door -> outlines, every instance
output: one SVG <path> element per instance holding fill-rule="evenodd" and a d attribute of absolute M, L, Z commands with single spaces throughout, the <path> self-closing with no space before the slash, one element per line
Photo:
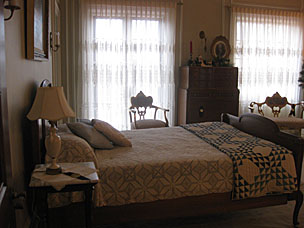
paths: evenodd
<path fill-rule="evenodd" d="M 9 134 L 8 119 L 7 96 L 6 76 L 5 67 L 5 36 L 3 8 L 3 1 L 0 1 L 0 227 L 6 228 L 7 227 L 15 227 L 15 221 L 14 210 L 12 200 L 11 190 L 10 186 L 12 186 L 12 179 L 10 149 Z"/>

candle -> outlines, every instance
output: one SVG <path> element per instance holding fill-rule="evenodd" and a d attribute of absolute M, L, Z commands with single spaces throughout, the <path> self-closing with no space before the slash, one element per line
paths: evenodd
<path fill-rule="evenodd" d="M 190 41 L 190 54 L 192 54 L 192 41 Z"/>

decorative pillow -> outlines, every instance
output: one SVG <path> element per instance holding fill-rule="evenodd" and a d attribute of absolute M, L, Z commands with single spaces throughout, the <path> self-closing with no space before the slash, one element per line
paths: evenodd
<path fill-rule="evenodd" d="M 77 122 L 80 122 L 93 126 L 92 121 L 88 119 L 77 119 Z"/>
<path fill-rule="evenodd" d="M 66 124 L 58 124 L 57 127 L 58 131 L 57 129 L 57 133 L 72 133 Z"/>
<path fill-rule="evenodd" d="M 67 125 L 72 132 L 76 135 L 86 140 L 93 148 L 100 149 L 112 149 L 113 147 L 112 143 L 102 134 L 95 129 L 94 127 L 84 123 L 80 122 L 75 122 L 77 123 L 67 123 Z"/>
<path fill-rule="evenodd" d="M 93 119 L 92 121 L 94 128 L 101 132 L 111 141 L 115 144 L 119 146 L 127 147 L 131 147 L 132 145 L 132 143 L 119 131 L 106 122 L 97 119 Z"/>
<path fill-rule="evenodd" d="M 95 157 L 94 150 L 89 144 L 86 140 L 72 133 L 61 132 L 59 134 L 61 138 L 61 151 L 58 156 L 57 161 L 58 162 L 71 162 L 90 161 L 94 161 L 95 163 Z M 50 158 L 48 158 L 50 163 Z"/>

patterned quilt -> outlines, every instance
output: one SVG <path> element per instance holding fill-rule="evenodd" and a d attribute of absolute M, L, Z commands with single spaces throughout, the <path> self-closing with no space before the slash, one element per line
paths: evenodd
<path fill-rule="evenodd" d="M 233 186 L 232 199 L 240 199 L 263 196 L 270 194 L 296 191 L 297 189 L 296 169 L 292 152 L 283 147 L 262 139 L 246 134 L 227 124 L 220 122 L 209 123 L 189 124 L 182 127 L 191 132 L 206 142 L 229 156 L 233 162 L 233 177 L 234 181 Z"/>

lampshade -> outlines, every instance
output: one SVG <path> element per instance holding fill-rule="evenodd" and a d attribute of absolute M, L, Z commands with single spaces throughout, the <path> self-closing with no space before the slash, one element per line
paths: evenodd
<path fill-rule="evenodd" d="M 66 117 L 74 117 L 75 115 L 74 111 L 72 110 L 67 101 L 63 91 L 63 87 L 39 87 L 37 91 L 35 99 L 31 109 L 27 116 L 28 119 L 32 120 L 36 120 L 41 118 L 46 119 L 52 121 L 56 121 L 62 119 Z"/>

